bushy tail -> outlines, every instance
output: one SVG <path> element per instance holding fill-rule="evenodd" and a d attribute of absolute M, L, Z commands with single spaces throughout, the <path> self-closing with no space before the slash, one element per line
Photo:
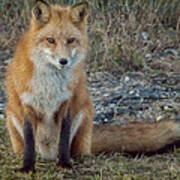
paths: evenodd
<path fill-rule="evenodd" d="M 165 120 L 165 121 L 154 123 L 135 123 L 122 126 L 118 125 L 94 125 L 92 141 L 92 153 L 109 152 L 121 152 L 140 153 L 144 153 L 157 152 L 164 149 L 169 148 L 170 145 L 177 144 L 180 140 L 180 120 Z"/>

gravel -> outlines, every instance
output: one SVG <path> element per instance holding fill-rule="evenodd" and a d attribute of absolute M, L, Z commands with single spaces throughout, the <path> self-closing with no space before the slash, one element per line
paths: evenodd
<path fill-rule="evenodd" d="M 127 72 L 123 74 L 113 74 L 106 72 L 92 72 L 87 74 L 87 79 L 89 91 L 93 101 L 95 109 L 95 116 L 94 123 L 106 123 L 123 124 L 134 121 L 140 121 L 154 122 L 162 119 L 176 116 L 180 111 L 180 75 L 177 73 L 168 73 L 164 72 L 152 74 L 146 74 L 146 72 Z M 0 71 L 0 118 L 4 118 L 4 109 L 6 100 L 5 95 L 4 85 L 3 81 L 7 63 L 11 60 L 9 60 L 0 65 L 0 68 L 4 68 L 4 71 Z"/>

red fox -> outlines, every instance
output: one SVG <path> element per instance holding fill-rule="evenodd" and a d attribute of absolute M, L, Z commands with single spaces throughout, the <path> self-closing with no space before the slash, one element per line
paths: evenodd
<path fill-rule="evenodd" d="M 7 125 L 13 149 L 16 155 L 24 153 L 23 166 L 21 170 L 27 172 L 35 169 L 35 148 L 41 156 L 46 159 L 59 159 L 58 165 L 67 167 L 71 166 L 70 157 L 74 157 L 78 155 L 88 155 L 92 153 L 109 152 L 118 152 L 122 151 L 131 152 L 154 152 L 180 139 L 180 124 L 177 120 L 171 121 L 169 120 L 152 124 L 145 123 L 139 124 L 130 124 L 125 126 L 107 125 L 93 125 L 94 109 L 86 87 L 86 79 L 84 69 L 85 59 L 87 55 L 88 42 L 87 33 L 87 20 L 89 7 L 87 3 L 80 3 L 70 7 L 62 7 L 58 5 L 51 5 L 41 0 L 38 0 L 32 10 L 32 15 L 29 28 L 22 38 L 19 43 L 13 60 L 9 65 L 6 79 L 6 83 L 8 99 L 6 109 Z"/>

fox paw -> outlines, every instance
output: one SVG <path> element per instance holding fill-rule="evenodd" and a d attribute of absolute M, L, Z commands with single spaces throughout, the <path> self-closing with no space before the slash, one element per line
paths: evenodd
<path fill-rule="evenodd" d="M 57 166 L 59 166 L 63 168 L 70 169 L 72 169 L 73 165 L 72 167 L 72 162 L 68 161 L 64 162 L 60 161 L 57 163 Z"/>

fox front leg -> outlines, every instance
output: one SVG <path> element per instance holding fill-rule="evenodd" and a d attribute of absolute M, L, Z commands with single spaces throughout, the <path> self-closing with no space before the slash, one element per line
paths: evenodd
<path fill-rule="evenodd" d="M 25 106 L 24 109 L 24 123 L 23 127 L 24 143 L 24 149 L 23 164 L 22 168 L 18 169 L 17 171 L 23 172 L 27 172 L 31 171 L 35 172 L 35 144 L 33 130 L 33 126 L 35 123 L 37 118 L 34 111 L 31 107 Z"/>
<path fill-rule="evenodd" d="M 28 117 L 25 117 L 24 120 L 24 152 L 23 167 L 19 170 L 22 172 L 27 172 L 31 171 L 35 172 L 35 153 L 34 142 L 33 129 Z"/>
<path fill-rule="evenodd" d="M 58 153 L 58 162 L 57 166 L 58 165 L 65 168 L 72 168 L 72 164 L 70 160 L 71 149 L 70 142 L 69 144 L 70 139 L 71 121 L 70 113 L 69 109 L 65 118 L 64 118 L 62 122 L 60 134 L 60 138 Z"/>

